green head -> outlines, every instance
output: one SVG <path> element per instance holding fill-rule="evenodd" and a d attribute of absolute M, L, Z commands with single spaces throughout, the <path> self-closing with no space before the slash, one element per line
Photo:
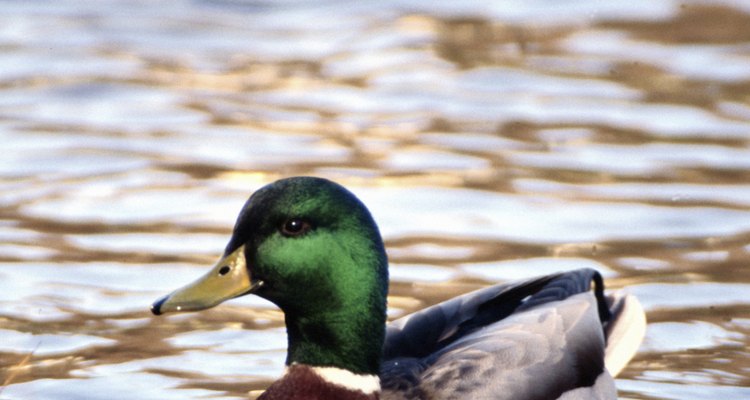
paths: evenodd
<path fill-rule="evenodd" d="M 154 313 L 208 308 L 230 298 L 249 293 L 254 293 L 273 302 L 284 311 L 288 333 L 289 346 L 287 364 L 296 363 L 344 368 L 356 373 L 378 374 L 384 331 L 388 282 L 387 261 L 379 231 L 367 208 L 351 193 L 340 185 L 320 178 L 297 177 L 277 181 L 254 193 L 242 209 L 223 257 L 209 273 L 198 281 L 169 295 L 152 306 Z"/>

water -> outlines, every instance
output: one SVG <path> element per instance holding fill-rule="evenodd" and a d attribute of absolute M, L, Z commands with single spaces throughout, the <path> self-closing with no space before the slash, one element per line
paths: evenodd
<path fill-rule="evenodd" d="M 238 210 L 252 191 L 282 176 L 312 174 L 335 179 L 353 190 L 371 209 L 385 237 L 392 265 L 391 318 L 487 284 L 584 266 L 601 270 L 612 288 L 626 288 L 644 303 L 650 323 L 642 349 L 618 379 L 621 399 L 750 399 L 750 314 L 750 33 L 750 1 L 599 1 L 423 2 L 404 0 L 379 2 L 195 1 L 162 2 L 2 1 L 0 17 L 0 194 L 0 399 L 231 399 L 257 395 L 283 368 L 285 341 L 281 314 L 269 303 L 247 296 L 207 312 L 152 318 L 147 308 L 155 298 L 201 275 L 223 249 Z"/>

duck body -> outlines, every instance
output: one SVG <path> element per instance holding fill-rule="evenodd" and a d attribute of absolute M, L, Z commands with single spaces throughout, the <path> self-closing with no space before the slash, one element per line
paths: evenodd
<path fill-rule="evenodd" d="M 234 297 L 252 293 L 274 302 L 284 312 L 288 338 L 286 373 L 258 398 L 262 400 L 486 399 L 543 400 L 572 400 L 617 399 L 613 377 L 633 356 L 645 331 L 645 316 L 635 297 L 619 294 L 606 296 L 601 276 L 591 268 L 559 273 L 512 283 L 492 286 L 448 300 L 385 325 L 388 280 L 387 259 L 378 228 L 366 207 L 350 192 L 334 182 L 318 178 L 298 177 L 276 181 L 253 194 L 240 213 L 231 238 L 220 261 L 201 279 L 160 299 L 151 307 L 155 315 L 173 311 L 193 311 L 212 307 Z"/>
<path fill-rule="evenodd" d="M 604 364 L 608 334 L 619 321 L 624 304 L 633 298 L 604 297 L 601 276 L 592 269 L 582 269 L 506 284 L 496 285 L 449 300 L 388 324 L 381 375 L 384 399 L 458 399 L 465 398 L 488 399 L 617 399 L 613 379 Z"/>

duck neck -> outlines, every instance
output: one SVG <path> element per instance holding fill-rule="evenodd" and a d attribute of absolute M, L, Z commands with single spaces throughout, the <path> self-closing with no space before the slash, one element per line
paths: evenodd
<path fill-rule="evenodd" d="M 306 313 L 285 312 L 288 340 L 287 365 L 302 364 L 317 367 L 330 367 L 348 371 L 358 375 L 378 375 L 380 366 L 385 330 L 385 304 L 375 304 L 357 299 L 335 306 L 328 304 L 318 313 Z"/>

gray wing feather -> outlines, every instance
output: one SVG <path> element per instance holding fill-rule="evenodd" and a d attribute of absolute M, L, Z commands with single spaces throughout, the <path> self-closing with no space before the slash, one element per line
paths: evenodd
<path fill-rule="evenodd" d="M 603 365 L 605 342 L 602 317 L 609 315 L 600 309 L 605 300 L 599 297 L 603 290 L 590 291 L 591 281 L 596 273 L 590 269 L 547 276 L 515 284 L 494 286 L 430 308 L 399 321 L 389 327 L 382 373 L 383 398 L 416 399 L 512 399 L 516 400 L 583 399 L 617 399 L 613 382 Z M 422 334 L 416 338 L 410 336 L 413 346 L 402 348 L 405 333 Z"/>

